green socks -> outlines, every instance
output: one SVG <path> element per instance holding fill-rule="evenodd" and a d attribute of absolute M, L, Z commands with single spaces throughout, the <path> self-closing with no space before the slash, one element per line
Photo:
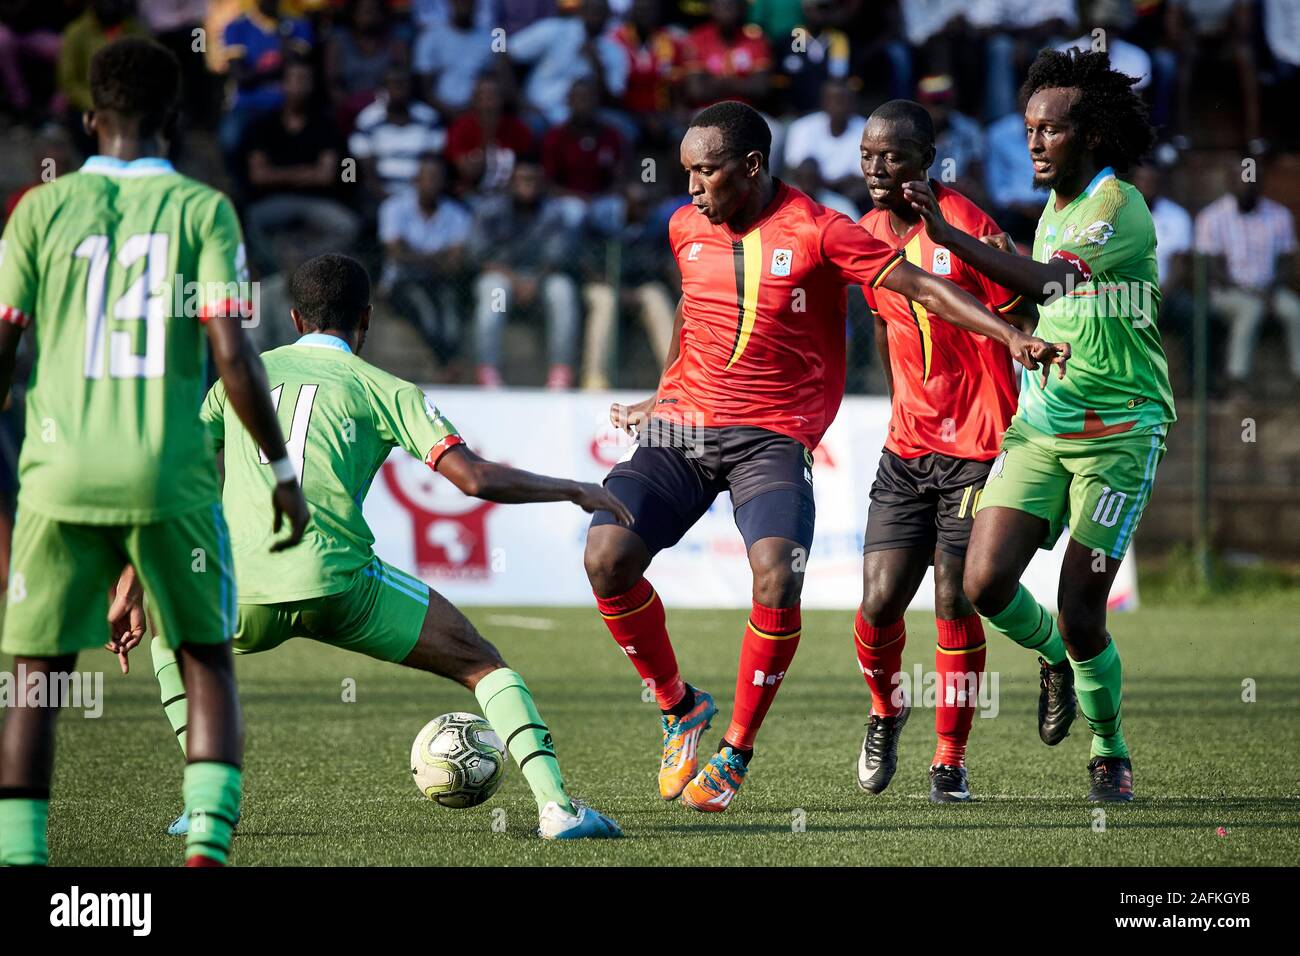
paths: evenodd
<path fill-rule="evenodd" d="M 186 736 L 188 711 L 186 694 L 179 665 L 176 660 L 175 653 L 160 637 L 155 636 L 151 642 L 151 649 L 154 671 L 159 685 L 163 709 L 175 733 L 182 752 L 186 752 L 187 740 Z"/>
<path fill-rule="evenodd" d="M 1053 615 L 1040 605 L 1022 583 L 1009 605 L 1001 613 L 985 618 L 993 628 L 1024 648 L 1036 652 L 1051 665 L 1058 665 L 1067 658 L 1066 650 Z"/>
<path fill-rule="evenodd" d="M 18 787 L 0 791 L 0 866 L 43 866 L 48 864 L 47 827 L 49 801 L 47 796 L 40 798 L 17 795 Z"/>
<path fill-rule="evenodd" d="M 183 791 L 185 804 L 190 814 L 189 832 L 187 838 L 187 856 L 200 855 L 208 857 L 224 865 L 227 861 L 235 823 L 238 817 L 241 797 L 241 770 L 233 765 L 210 761 L 187 763 L 184 773 Z"/>
<path fill-rule="evenodd" d="M 1075 687 L 1080 709 L 1094 735 L 1091 750 L 1091 756 L 1128 758 L 1129 752 L 1122 735 L 1121 698 L 1122 667 L 1117 648 L 1112 638 L 1099 654 L 1087 661 L 1071 661 L 1075 677 Z"/>
<path fill-rule="evenodd" d="M 500 668 L 483 678 L 476 687 L 475 694 L 487 720 L 506 743 L 508 751 L 518 764 L 535 796 L 539 810 L 552 800 L 571 813 L 573 806 L 565 790 L 564 783 L 554 751 L 552 737 L 535 706 L 532 696 L 521 676 L 509 668 Z"/>

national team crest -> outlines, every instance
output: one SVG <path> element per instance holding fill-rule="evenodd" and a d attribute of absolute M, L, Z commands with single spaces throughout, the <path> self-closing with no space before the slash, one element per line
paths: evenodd
<path fill-rule="evenodd" d="M 936 247 L 933 252 L 931 273 L 935 275 L 951 275 L 951 255 L 949 249 L 942 247 Z"/>
<path fill-rule="evenodd" d="M 784 277 L 790 275 L 792 263 L 792 250 L 778 248 L 773 251 L 771 263 L 771 275 L 779 277 Z"/>

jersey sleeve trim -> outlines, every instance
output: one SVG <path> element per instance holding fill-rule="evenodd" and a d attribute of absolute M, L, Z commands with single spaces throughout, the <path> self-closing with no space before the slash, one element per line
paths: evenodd
<path fill-rule="evenodd" d="M 201 324 L 206 324 L 210 319 L 220 317 L 238 317 L 242 318 L 251 317 L 251 303 L 245 300 L 227 298 L 219 301 L 207 304 L 200 309 L 198 319 Z"/>
<path fill-rule="evenodd" d="M 0 320 L 17 326 L 21 328 L 27 328 L 32 321 L 31 316 L 20 309 L 14 306 L 0 304 Z"/>
<path fill-rule="evenodd" d="M 894 254 L 882 267 L 870 284 L 871 289 L 878 288 L 884 280 L 901 262 L 905 261 L 904 250 L 896 250 Z"/>
<path fill-rule="evenodd" d="M 994 311 L 1000 314 L 1004 314 L 1012 310 L 1023 301 L 1023 295 L 1014 295 L 1011 299 L 1004 303 L 994 307 Z"/>
<path fill-rule="evenodd" d="M 1084 260 L 1074 253 L 1064 250 L 1058 250 L 1051 255 L 1050 259 L 1060 259 L 1074 266 L 1079 272 L 1083 282 L 1090 282 L 1092 279 L 1092 270 Z"/>
<path fill-rule="evenodd" d="M 425 462 L 432 469 L 436 470 L 437 465 L 442 456 L 456 446 L 465 444 L 464 440 L 459 434 L 453 434 L 445 437 L 435 444 L 426 455 Z"/>

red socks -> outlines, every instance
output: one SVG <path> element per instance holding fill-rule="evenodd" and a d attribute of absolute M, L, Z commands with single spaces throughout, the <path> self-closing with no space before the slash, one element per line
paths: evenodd
<path fill-rule="evenodd" d="M 685 689 L 665 625 L 665 612 L 660 598 L 646 579 L 642 578 L 625 594 L 607 598 L 597 597 L 597 605 L 613 638 L 625 652 L 640 676 L 653 690 L 661 710 L 667 711 L 682 700 Z"/>
<path fill-rule="evenodd" d="M 887 717 L 895 716 L 901 709 L 901 698 L 896 702 L 893 697 L 897 686 L 896 676 L 901 671 L 901 660 L 906 638 L 905 625 L 903 619 L 879 629 L 868 623 L 858 608 L 854 624 L 855 646 L 859 663 L 872 697 L 872 712 L 878 716 Z"/>
<path fill-rule="evenodd" d="M 725 735 L 726 742 L 737 749 L 749 750 L 799 645 L 801 621 L 800 606 L 776 609 L 754 603 L 744 636 L 736 685 L 733 718 Z M 663 603 L 644 577 L 625 594 L 607 598 L 597 597 L 597 605 L 614 640 L 620 645 L 639 674 L 652 687 L 661 710 L 667 711 L 680 702 L 686 692 L 666 629 Z"/>
<path fill-rule="evenodd" d="M 752 750 L 755 737 L 787 671 L 799 644 L 801 623 L 800 606 L 776 609 L 766 607 L 754 601 L 743 640 L 735 690 L 733 718 L 723 739 L 737 749 Z"/>
<path fill-rule="evenodd" d="M 936 707 L 936 729 L 938 740 L 933 763 L 963 767 L 967 743 L 978 701 L 978 688 L 984 670 L 987 650 L 981 619 L 977 613 L 950 621 L 937 619 L 938 641 L 936 652 L 936 671 L 941 680 Z"/>

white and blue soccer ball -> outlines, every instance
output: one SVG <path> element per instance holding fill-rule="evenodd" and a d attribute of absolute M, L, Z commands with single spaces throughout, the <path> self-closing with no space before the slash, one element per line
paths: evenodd
<path fill-rule="evenodd" d="M 505 744 L 484 718 L 471 713 L 455 712 L 436 717 L 424 726 L 415 739 L 411 754 L 411 773 L 417 788 L 428 798 L 443 806 L 451 808 L 467 808 L 483 803 L 494 795 L 503 779 L 507 758 Z"/>

